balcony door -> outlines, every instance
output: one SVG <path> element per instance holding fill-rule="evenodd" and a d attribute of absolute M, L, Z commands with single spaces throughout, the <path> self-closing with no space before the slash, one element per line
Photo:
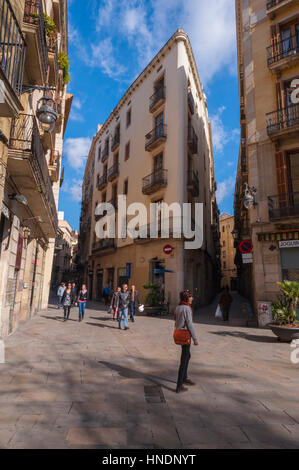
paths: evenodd
<path fill-rule="evenodd" d="M 155 135 L 156 137 L 160 137 L 164 135 L 164 114 L 163 112 L 156 116 L 155 119 Z"/>
<path fill-rule="evenodd" d="M 299 149 L 291 152 L 277 152 L 276 157 L 277 184 L 278 188 L 278 203 L 279 215 L 280 217 L 299 216 Z"/>

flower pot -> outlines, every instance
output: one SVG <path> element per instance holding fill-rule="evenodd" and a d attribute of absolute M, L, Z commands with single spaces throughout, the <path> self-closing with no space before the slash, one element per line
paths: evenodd
<path fill-rule="evenodd" d="M 295 339 L 299 339 L 299 324 L 297 327 L 293 327 L 286 325 L 287 326 L 283 326 L 276 324 L 269 324 L 268 326 L 270 327 L 273 333 L 277 336 L 280 341 L 289 343 L 293 340 Z"/>

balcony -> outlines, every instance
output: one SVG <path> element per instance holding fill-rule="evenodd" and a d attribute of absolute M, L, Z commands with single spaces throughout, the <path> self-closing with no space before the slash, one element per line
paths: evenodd
<path fill-rule="evenodd" d="M 192 126 L 189 126 L 188 129 L 188 147 L 191 154 L 197 154 L 198 148 L 198 139 L 196 134 Z"/>
<path fill-rule="evenodd" d="M 195 173 L 195 172 L 191 170 L 192 171 L 188 171 L 188 175 L 187 186 L 188 191 L 190 191 L 193 197 L 198 197 L 199 195 L 199 181 L 198 177 Z"/>
<path fill-rule="evenodd" d="M 289 8 L 294 5 L 298 4 L 299 2 L 298 0 L 268 0 L 266 6 L 267 14 L 271 17 L 269 18 L 274 19 L 277 14 L 281 13 Z"/>
<path fill-rule="evenodd" d="M 151 151 L 153 150 L 165 142 L 167 138 L 167 129 L 166 125 L 162 124 L 161 124 L 157 126 L 150 132 L 145 136 L 145 150 L 147 151 Z"/>
<path fill-rule="evenodd" d="M 114 163 L 113 166 L 108 169 L 108 181 L 111 182 L 116 178 L 119 176 L 119 163 L 117 162 L 118 163 Z"/>
<path fill-rule="evenodd" d="M 280 137 L 286 136 L 290 136 L 291 134 L 298 135 L 299 127 L 299 104 L 294 104 L 287 107 L 273 112 L 266 115 L 267 128 L 267 132 L 271 139 L 275 140 Z"/>
<path fill-rule="evenodd" d="M 142 183 L 142 190 L 143 194 L 150 195 L 167 186 L 167 176 L 168 172 L 164 169 L 160 169 L 151 173 L 151 174 L 143 178 Z"/>
<path fill-rule="evenodd" d="M 271 221 L 275 221 L 283 219 L 295 218 L 299 218 L 299 191 L 294 193 L 284 194 L 272 196 L 268 197 L 269 218 Z"/>
<path fill-rule="evenodd" d="M 102 162 L 104 162 L 108 159 L 109 153 L 109 147 L 108 145 L 106 146 L 105 147 L 102 152 Z"/>
<path fill-rule="evenodd" d="M 98 185 L 98 189 L 100 190 L 104 189 L 107 186 L 108 182 L 107 175 L 106 173 L 104 174 L 99 178 Z"/>
<path fill-rule="evenodd" d="M 17 118 L 12 121 L 8 157 L 8 171 L 13 180 L 18 188 L 19 192 L 27 198 L 29 207 L 35 217 L 40 216 L 43 221 L 41 228 L 47 238 L 55 238 L 58 228 L 56 204 L 54 198 L 48 167 L 35 116 L 24 114 L 20 114 Z"/>
<path fill-rule="evenodd" d="M 113 152 L 117 150 L 120 144 L 120 134 L 119 132 L 115 134 L 112 141 L 111 147 L 111 151 Z"/>
<path fill-rule="evenodd" d="M 107 252 L 107 254 L 115 251 L 116 249 L 116 243 L 115 239 L 111 238 L 107 238 L 96 242 L 92 244 L 92 253 L 95 254 L 99 252 Z"/>
<path fill-rule="evenodd" d="M 57 86 L 59 78 L 58 52 L 58 48 L 57 39 L 49 38 L 47 38 L 48 48 L 49 71 L 49 85 L 52 86 Z"/>
<path fill-rule="evenodd" d="M 0 117 L 13 117 L 23 109 L 19 99 L 22 90 L 23 80 L 23 75 L 25 59 L 26 43 L 20 27 L 10 4 L 9 0 L 0 0 L 0 62 L 0 91 L 1 95 L 0 104 Z"/>
<path fill-rule="evenodd" d="M 43 8 L 41 0 L 25 0 L 25 6 L 23 22 L 23 31 L 25 35 L 27 46 L 27 52 L 25 66 L 27 76 L 30 84 L 36 84 L 40 85 L 45 84 L 48 64 L 48 49 L 47 47 Z"/>
<path fill-rule="evenodd" d="M 273 44 L 267 48 L 267 61 L 269 69 L 277 72 L 282 71 L 295 65 L 299 63 L 299 38 L 295 36 L 291 36 L 290 38 L 286 39 L 282 39 L 278 41 L 273 42 Z"/>
<path fill-rule="evenodd" d="M 164 87 L 161 87 L 157 88 L 154 94 L 150 97 L 149 110 L 151 113 L 155 112 L 158 108 L 164 104 L 165 102 L 166 93 L 165 92 L 166 88 Z"/>
<path fill-rule="evenodd" d="M 49 163 L 49 167 L 48 165 L 49 171 L 49 175 L 52 182 L 56 182 L 59 180 L 60 166 L 60 155 L 58 151 L 52 151 L 50 156 Z"/>
<path fill-rule="evenodd" d="M 192 115 L 194 114 L 195 106 L 195 104 L 192 92 L 190 90 L 188 93 L 188 106 L 189 110 Z"/>

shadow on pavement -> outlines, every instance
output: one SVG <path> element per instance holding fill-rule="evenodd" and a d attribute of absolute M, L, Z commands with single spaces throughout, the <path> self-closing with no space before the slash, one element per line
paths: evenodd
<path fill-rule="evenodd" d="M 246 339 L 246 340 L 251 341 L 258 342 L 271 343 L 275 343 L 277 342 L 277 338 L 268 336 L 262 336 L 254 335 L 238 331 L 237 332 L 225 331 L 220 331 L 214 332 L 216 331 L 210 331 L 209 333 L 216 335 L 223 336 L 229 336 Z"/>

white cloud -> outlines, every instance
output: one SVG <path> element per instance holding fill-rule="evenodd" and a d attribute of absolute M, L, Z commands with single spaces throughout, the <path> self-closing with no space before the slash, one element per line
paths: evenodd
<path fill-rule="evenodd" d="M 218 109 L 215 115 L 210 116 L 211 126 L 212 124 L 212 129 L 213 145 L 216 152 L 222 153 L 226 145 L 230 142 L 234 140 L 238 137 L 240 133 L 239 129 L 233 129 L 233 130 L 226 128 L 224 124 L 222 119 L 222 115 L 226 108 L 223 106 Z"/>
<path fill-rule="evenodd" d="M 80 202 L 82 198 L 82 180 L 73 179 L 70 181 L 66 181 L 63 186 L 62 189 L 63 192 L 68 193 L 70 199 L 74 202 Z"/>
<path fill-rule="evenodd" d="M 115 52 L 113 47 L 111 38 L 105 38 L 96 45 L 94 44 L 91 45 L 91 57 L 88 61 L 88 64 L 94 67 L 99 66 L 103 71 L 103 72 L 111 78 L 115 78 L 116 79 L 120 76 L 125 73 L 126 69 L 124 66 L 119 63 L 115 56 Z"/>
<path fill-rule="evenodd" d="M 231 196 L 234 194 L 235 184 L 235 176 L 232 176 L 218 184 L 217 195 L 216 193 L 217 201 L 218 203 L 222 203 L 224 199 L 225 199 L 229 196 Z"/>
<path fill-rule="evenodd" d="M 64 154 L 67 158 L 69 165 L 73 168 L 78 170 L 84 167 L 88 155 L 92 140 L 90 138 L 80 137 L 78 138 L 69 138 L 65 141 L 63 150 Z"/>

